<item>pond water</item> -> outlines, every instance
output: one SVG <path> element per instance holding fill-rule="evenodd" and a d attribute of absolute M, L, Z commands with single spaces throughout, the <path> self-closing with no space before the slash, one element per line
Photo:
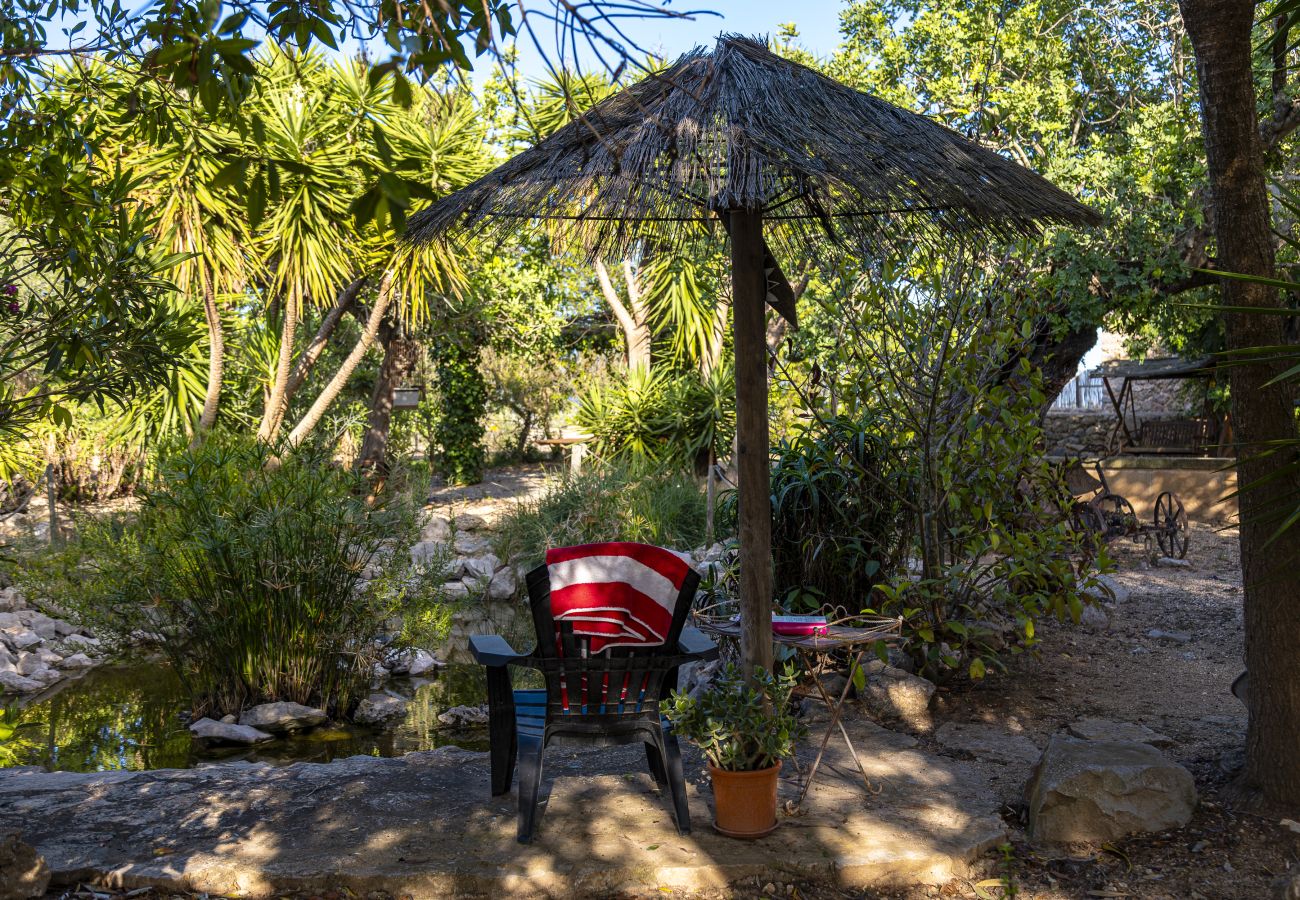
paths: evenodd
<path fill-rule="evenodd" d="M 438 714 L 456 705 L 479 705 L 487 699 L 484 669 L 475 665 L 453 665 L 439 671 L 433 679 L 396 679 L 385 688 L 410 700 L 407 716 L 381 729 L 347 725 L 329 725 L 252 747 L 206 748 L 193 740 L 181 716 L 190 705 L 176 675 L 164 664 L 149 663 L 129 666 L 102 667 L 64 686 L 54 694 L 25 707 L 12 706 L 0 710 L 0 766 L 35 765 L 67 771 L 137 770 L 193 766 L 208 761 L 250 760 L 280 764 L 301 761 L 323 762 L 352 755 L 396 756 L 453 743 L 466 749 L 487 750 L 487 729 L 450 729 L 438 722 Z"/>

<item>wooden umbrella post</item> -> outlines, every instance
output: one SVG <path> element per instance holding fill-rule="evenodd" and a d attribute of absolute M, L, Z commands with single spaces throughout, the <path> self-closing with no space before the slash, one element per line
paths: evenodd
<path fill-rule="evenodd" d="M 734 209 L 729 212 L 732 272 L 737 444 L 741 641 L 742 666 L 748 676 L 758 667 L 772 671 L 771 599 L 772 595 L 767 360 L 765 303 L 767 291 L 761 211 Z"/>

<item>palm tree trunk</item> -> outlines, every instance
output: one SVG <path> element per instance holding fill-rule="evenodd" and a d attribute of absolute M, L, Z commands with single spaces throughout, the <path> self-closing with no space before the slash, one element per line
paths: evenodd
<path fill-rule="evenodd" d="M 286 439 L 290 447 L 296 447 L 311 433 L 330 406 L 342 391 L 354 370 L 374 342 L 380 326 L 393 298 L 393 276 L 391 272 L 386 272 L 381 282 L 377 298 L 362 334 L 331 380 L 322 390 L 308 411 Z"/>
<path fill-rule="evenodd" d="M 300 310 L 298 298 L 286 297 L 283 306 L 284 316 L 276 371 L 269 393 L 257 436 L 260 441 L 271 441 L 275 439 L 284 415 L 284 408 L 287 402 L 286 391 L 290 376 L 294 342 Z"/>
<path fill-rule="evenodd" d="M 358 470 L 372 477 L 384 477 L 387 471 L 386 456 L 388 437 L 390 433 L 395 389 L 412 367 L 414 360 L 411 342 L 404 337 L 400 327 L 386 320 L 380 327 L 378 338 L 385 351 L 384 359 L 378 374 L 372 394 L 366 429 L 356 464 Z"/>
<path fill-rule="evenodd" d="M 215 300 L 211 271 L 205 268 L 203 276 L 202 294 L 209 339 L 209 367 L 207 385 L 204 403 L 197 427 L 190 444 L 191 449 L 196 448 L 215 424 L 217 418 L 224 373 L 224 336 L 220 313 Z"/>
<path fill-rule="evenodd" d="M 286 403 L 292 398 L 305 382 L 312 369 L 319 359 L 342 318 L 351 309 L 369 277 L 363 276 L 354 280 L 341 291 L 335 304 L 325 316 L 313 339 L 295 363 L 286 388 Z"/>

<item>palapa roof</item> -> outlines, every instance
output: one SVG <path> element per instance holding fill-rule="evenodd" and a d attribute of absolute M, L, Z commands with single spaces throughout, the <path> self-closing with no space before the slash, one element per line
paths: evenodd
<path fill-rule="evenodd" d="M 564 127 L 476 181 L 411 217 L 407 237 L 420 243 L 454 231 L 510 233 L 539 225 L 558 237 L 578 240 L 591 254 L 624 249 L 643 237 L 679 244 L 687 222 L 715 222 L 717 210 L 762 208 L 769 239 L 814 238 L 812 231 L 865 238 L 869 246 L 893 237 L 911 240 L 982 229 L 1003 237 L 1033 233 L 1044 223 L 1093 224 L 1099 216 L 1037 174 L 931 120 L 854 89 L 774 53 L 757 40 L 725 34 L 711 52 L 697 47 L 666 69 L 613 94 Z"/>
<path fill-rule="evenodd" d="M 1148 380 L 1206 378 L 1214 375 L 1215 359 L 1212 355 L 1199 358 L 1189 359 L 1178 357 L 1147 358 L 1143 360 L 1121 359 L 1107 361 L 1089 373 L 1091 378 L 1122 378 L 1135 381 Z"/>

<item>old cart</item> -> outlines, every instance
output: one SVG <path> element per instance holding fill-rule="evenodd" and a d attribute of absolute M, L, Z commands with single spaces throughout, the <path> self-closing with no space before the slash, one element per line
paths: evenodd
<path fill-rule="evenodd" d="M 1181 559 L 1186 556 L 1189 540 L 1188 519 L 1182 502 L 1175 493 L 1166 490 L 1157 496 L 1150 525 L 1140 522 L 1130 501 L 1122 495 L 1111 491 L 1099 460 L 1094 464 L 1095 478 L 1085 470 L 1081 461 L 1075 459 L 1065 474 L 1066 483 L 1074 496 L 1078 497 L 1091 491 L 1092 495 L 1086 499 L 1076 499 L 1071 510 L 1071 520 L 1076 530 L 1091 536 L 1097 541 L 1108 542 L 1119 537 L 1128 537 L 1138 542 L 1155 541 L 1162 555 Z"/>

